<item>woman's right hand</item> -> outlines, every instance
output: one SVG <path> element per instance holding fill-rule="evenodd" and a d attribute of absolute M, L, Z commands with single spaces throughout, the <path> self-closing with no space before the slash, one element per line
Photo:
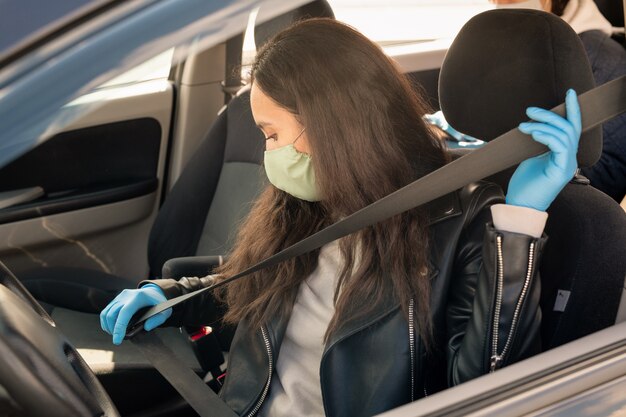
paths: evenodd
<path fill-rule="evenodd" d="M 145 307 L 151 307 L 161 303 L 167 300 L 161 288 L 154 284 L 148 284 L 138 289 L 128 290 L 123 290 L 109 305 L 104 308 L 100 314 L 100 320 L 102 329 L 113 336 L 113 344 L 120 345 L 125 336 L 127 327 L 131 319 L 137 311 Z M 172 315 L 172 309 L 170 308 L 148 319 L 144 324 L 144 330 L 149 331 L 163 324 Z"/>

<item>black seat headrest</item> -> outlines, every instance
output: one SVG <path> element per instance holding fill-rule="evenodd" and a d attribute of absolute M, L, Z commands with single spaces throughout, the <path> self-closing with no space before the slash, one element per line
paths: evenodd
<path fill-rule="evenodd" d="M 335 18 L 332 8 L 326 0 L 315 0 L 288 12 L 273 18 L 255 27 L 255 44 L 258 49 L 268 40 L 276 34 L 298 21 L 310 18 Z"/>
<path fill-rule="evenodd" d="M 521 122 L 528 120 L 524 110 L 531 105 L 549 109 L 563 102 L 568 88 L 572 88 L 579 94 L 594 88 L 595 84 L 583 44 L 570 26 L 557 16 L 537 10 L 499 9 L 485 12 L 474 17 L 464 25 L 449 49 L 442 65 L 439 82 L 439 98 L 442 110 L 451 126 L 462 132 L 484 140 L 491 140 L 515 127 Z M 602 132 L 600 126 L 583 134 L 579 145 L 578 162 L 581 167 L 591 166 L 599 159 L 602 149 Z"/>

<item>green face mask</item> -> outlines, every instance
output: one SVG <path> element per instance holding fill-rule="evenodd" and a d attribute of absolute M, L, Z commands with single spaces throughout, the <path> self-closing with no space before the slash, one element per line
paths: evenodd
<path fill-rule="evenodd" d="M 264 165 L 269 181 L 276 187 L 284 191 L 297 198 L 312 202 L 320 201 L 320 197 L 316 187 L 315 177 L 310 155 L 297 151 L 292 143 L 274 150 L 265 151 L 264 156 Z"/>

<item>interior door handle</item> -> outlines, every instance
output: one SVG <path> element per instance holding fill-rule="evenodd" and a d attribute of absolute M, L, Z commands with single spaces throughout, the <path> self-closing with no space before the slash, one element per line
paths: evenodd
<path fill-rule="evenodd" d="M 7 208 L 19 204 L 27 202 L 32 201 L 44 195 L 44 188 L 37 186 L 33 187 L 15 190 L 0 192 L 0 209 Z"/>

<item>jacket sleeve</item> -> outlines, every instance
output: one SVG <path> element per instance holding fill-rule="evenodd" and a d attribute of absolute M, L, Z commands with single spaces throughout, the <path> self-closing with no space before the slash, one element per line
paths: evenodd
<path fill-rule="evenodd" d="M 164 323 L 164 326 L 173 326 L 177 327 L 184 326 L 204 326 L 211 325 L 220 319 L 224 312 L 221 304 L 216 301 L 211 291 L 207 291 L 192 299 L 174 307 L 172 316 Z M 168 300 L 212 285 L 215 277 L 210 275 L 205 277 L 184 277 L 178 280 L 170 279 L 145 280 L 139 283 L 139 287 L 149 283 L 154 284 L 160 287 Z"/>
<path fill-rule="evenodd" d="M 455 385 L 495 370 L 501 367 L 540 352 L 540 333 L 541 313 L 539 305 L 540 291 L 540 281 L 538 270 L 541 252 L 546 240 L 545 235 L 539 238 L 517 233 L 496 230 L 492 225 L 489 207 L 478 205 L 477 213 L 462 232 L 457 250 L 453 275 L 449 292 L 447 311 L 447 339 L 448 385 Z"/>

